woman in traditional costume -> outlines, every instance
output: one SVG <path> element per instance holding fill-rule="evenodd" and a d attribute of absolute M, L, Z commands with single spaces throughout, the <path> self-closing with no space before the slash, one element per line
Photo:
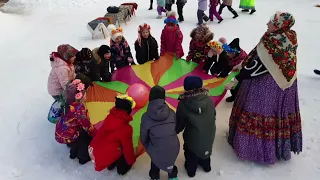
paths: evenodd
<path fill-rule="evenodd" d="M 302 151 L 302 140 L 301 119 L 299 107 L 296 66 L 297 62 L 296 50 L 298 46 L 296 32 L 291 29 L 295 22 L 294 17 L 289 13 L 278 12 L 270 18 L 268 25 L 268 30 L 263 36 L 258 44 L 251 52 L 242 64 L 242 68 L 240 72 L 232 82 L 226 85 L 226 89 L 232 89 L 238 81 L 242 81 L 240 88 L 233 107 L 229 123 L 229 131 L 228 142 L 233 148 L 236 154 L 240 159 L 252 161 L 263 164 L 273 164 L 278 160 L 289 160 L 291 157 L 291 151 L 298 154 Z"/>
<path fill-rule="evenodd" d="M 255 0 L 240 0 L 240 8 L 243 9 L 242 12 L 249 12 L 249 9 L 250 11 L 251 9 L 250 14 L 252 14 L 256 12 L 255 5 Z"/>

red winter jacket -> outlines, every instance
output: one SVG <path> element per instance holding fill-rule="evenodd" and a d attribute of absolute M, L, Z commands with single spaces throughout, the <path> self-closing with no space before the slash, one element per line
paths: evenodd
<path fill-rule="evenodd" d="M 162 57 L 166 52 L 168 52 L 175 53 L 178 59 L 184 56 L 184 53 L 182 45 L 183 39 L 183 35 L 179 27 L 180 26 L 172 26 L 166 25 L 162 31 L 161 38 L 161 48 L 160 53 Z"/>
<path fill-rule="evenodd" d="M 135 163 L 136 159 L 133 146 L 132 140 L 133 130 L 129 122 L 133 119 L 131 115 L 127 114 L 127 112 L 121 110 L 114 107 L 110 110 L 110 114 L 106 118 L 102 126 L 98 131 L 96 135 L 91 142 L 89 149 L 89 153 L 93 163 L 94 163 L 96 171 L 100 171 L 106 168 L 112 164 L 121 157 L 122 153 L 126 160 L 129 165 L 133 165 Z"/>

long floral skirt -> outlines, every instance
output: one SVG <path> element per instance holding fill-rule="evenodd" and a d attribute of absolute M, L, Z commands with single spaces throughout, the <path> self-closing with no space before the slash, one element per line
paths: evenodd
<path fill-rule="evenodd" d="M 283 91 L 278 86 L 270 74 L 266 74 L 261 76 L 246 80 L 242 82 L 233 107 L 229 123 L 229 133 L 228 142 L 233 148 L 236 154 L 240 159 L 252 161 L 263 164 L 273 164 L 279 159 L 288 160 L 291 158 L 291 151 L 298 154 L 298 153 L 302 152 L 302 139 L 301 118 L 299 108 L 299 101 L 298 96 L 297 81 L 289 88 Z"/>

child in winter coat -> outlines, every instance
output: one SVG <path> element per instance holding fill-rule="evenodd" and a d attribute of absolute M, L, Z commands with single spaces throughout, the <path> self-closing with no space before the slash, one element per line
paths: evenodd
<path fill-rule="evenodd" d="M 132 141 L 133 130 L 130 124 L 129 124 L 133 119 L 131 115 L 132 110 L 135 106 L 135 103 L 132 98 L 125 94 L 119 94 L 116 98 L 115 107 L 110 110 L 110 114 L 106 118 L 102 126 L 98 131 L 96 135 L 92 141 L 89 147 L 89 152 L 96 171 L 101 171 L 107 167 L 109 171 L 117 167 L 117 173 L 121 176 L 123 176 L 129 171 L 136 160 L 135 154 Z"/>
<path fill-rule="evenodd" d="M 188 61 L 192 60 L 193 62 L 200 63 L 204 63 L 207 58 L 207 54 L 210 48 L 207 45 L 208 42 L 212 40 L 214 35 L 207 26 L 203 24 L 192 30 L 190 36 L 192 38 L 190 42 L 189 48 L 189 52 L 187 57 L 186 58 L 187 62 Z"/>
<path fill-rule="evenodd" d="M 213 21 L 213 16 L 214 16 L 218 19 L 218 23 L 220 23 L 224 20 L 223 19 L 217 11 L 217 7 L 220 2 L 220 0 L 210 0 L 210 3 L 209 16 L 210 21 Z"/>
<path fill-rule="evenodd" d="M 158 48 L 158 44 L 156 40 L 150 33 L 150 27 L 148 24 L 144 24 L 139 26 L 138 33 L 139 34 L 137 39 L 135 43 L 136 57 L 137 61 L 139 64 L 143 64 L 151 60 L 158 60 L 159 58 Z"/>
<path fill-rule="evenodd" d="M 100 75 L 100 64 L 101 60 L 97 60 L 93 53 L 94 52 L 87 48 L 83 48 L 82 50 L 77 53 L 76 58 L 75 66 L 76 68 L 76 72 L 77 74 L 80 73 L 88 77 L 93 81 L 99 81 L 101 80 Z"/>
<path fill-rule="evenodd" d="M 127 41 L 124 37 L 123 35 L 123 31 L 121 28 L 117 28 L 112 24 L 108 26 L 109 31 L 111 31 L 111 37 L 110 44 L 111 48 L 112 58 L 111 63 L 112 61 L 113 66 L 119 69 L 123 67 L 129 66 L 130 64 L 134 65 L 135 64 L 132 56 L 130 47 Z"/>
<path fill-rule="evenodd" d="M 176 125 L 176 121 L 175 112 L 169 108 L 165 101 L 165 91 L 162 87 L 158 86 L 154 86 L 150 91 L 148 108 L 146 113 L 142 117 L 141 125 L 140 130 L 140 139 L 147 152 L 151 159 L 151 168 L 149 172 L 149 175 L 152 180 L 156 179 L 160 179 L 160 169 L 167 172 L 170 180 L 177 180 L 178 168 L 174 165 L 180 150 L 180 144 L 175 129 Z"/>
<path fill-rule="evenodd" d="M 215 122 L 216 118 L 216 114 L 215 107 L 213 102 L 208 95 L 209 91 L 206 89 L 202 88 L 203 84 L 202 79 L 196 76 L 187 76 L 184 81 L 184 87 L 185 91 L 179 97 L 180 103 L 179 101 L 176 113 L 177 123 L 176 128 L 177 134 L 183 131 L 184 146 L 185 164 L 185 168 L 189 177 L 194 177 L 199 164 L 205 172 L 211 172 L 211 162 L 210 158 L 212 151 L 213 144 L 215 137 L 216 127 Z"/>
<path fill-rule="evenodd" d="M 224 42 L 223 40 L 224 46 L 224 48 L 229 58 L 229 62 L 233 70 L 238 70 L 241 65 L 243 61 L 247 56 L 247 54 L 244 50 L 240 48 L 240 40 L 239 38 L 235 38 L 228 46 L 226 43 L 226 39 Z M 241 82 L 242 81 L 239 81 L 237 86 L 233 89 L 230 90 L 232 96 L 231 96 L 227 98 L 226 99 L 227 102 L 232 102 L 234 101 L 240 86 Z"/>
<path fill-rule="evenodd" d="M 161 40 L 161 47 L 160 54 L 162 57 L 165 53 L 169 52 L 170 53 L 175 53 L 177 59 L 179 59 L 184 56 L 184 52 L 182 46 L 183 39 L 183 35 L 178 25 L 178 21 L 176 20 L 176 16 L 175 12 L 169 12 L 167 17 L 164 22 L 166 24 L 163 30 L 162 29 Z"/>
<path fill-rule="evenodd" d="M 86 84 L 82 83 L 80 79 L 75 79 L 71 83 L 67 85 L 66 92 L 66 98 L 67 104 L 62 115 L 60 119 L 56 125 L 55 137 L 56 141 L 62 144 L 67 144 L 71 146 L 69 158 L 73 159 L 78 158 L 80 164 L 84 164 L 91 160 L 88 153 L 88 147 L 95 133 L 95 129 L 91 124 L 86 107 L 84 104 L 86 97 Z"/>
<path fill-rule="evenodd" d="M 230 63 L 229 58 L 226 51 L 224 50 L 222 45 L 221 42 L 215 41 L 211 41 L 207 44 L 210 48 L 210 49 L 207 56 L 208 57 L 204 67 L 203 69 L 207 74 L 209 70 L 213 76 L 224 77 L 228 76 L 228 75 L 232 69 L 232 67 Z"/>
<path fill-rule="evenodd" d="M 222 14 L 222 11 L 226 6 L 230 12 L 235 16 L 233 17 L 234 19 L 238 17 L 238 15 L 236 11 L 232 8 L 232 0 L 222 0 L 222 4 L 220 5 L 218 13 L 221 14 Z"/>
<path fill-rule="evenodd" d="M 167 10 L 165 8 L 166 4 L 166 0 L 157 0 L 157 10 L 158 14 L 157 19 L 162 19 L 162 13 L 165 12 L 166 14 Z"/>
<path fill-rule="evenodd" d="M 88 77 L 89 77 L 90 69 L 91 68 L 90 63 L 93 57 L 92 52 L 89 48 L 83 48 L 78 52 L 77 52 L 74 64 L 76 74 L 82 74 Z"/>
<path fill-rule="evenodd" d="M 77 50 L 73 47 L 68 44 L 64 44 L 59 46 L 58 45 L 57 52 L 52 52 L 50 57 L 50 61 L 52 69 L 51 70 L 48 78 L 47 89 L 48 87 L 48 92 L 56 101 L 62 94 L 63 90 L 65 90 L 66 86 L 67 83 L 75 78 L 75 69 L 73 64 L 75 60 L 75 56 L 77 52 Z"/>
<path fill-rule="evenodd" d="M 114 72 L 114 65 L 110 62 L 112 58 L 111 49 L 109 46 L 105 45 L 102 45 L 98 48 L 93 49 L 93 55 L 95 62 L 98 66 L 93 72 L 93 75 L 94 73 L 97 80 L 96 81 L 110 82 L 111 80 L 112 73 Z"/>
<path fill-rule="evenodd" d="M 176 1 L 178 16 L 179 16 L 178 18 L 179 22 L 183 22 L 184 21 L 183 10 L 184 7 L 187 2 L 187 0 L 177 0 L 177 3 Z"/>
<path fill-rule="evenodd" d="M 198 0 L 198 8 L 197 15 L 198 21 L 198 25 L 202 25 L 203 24 L 203 20 L 205 20 L 207 22 L 209 19 L 207 15 L 206 16 L 205 12 L 207 9 L 208 4 L 208 0 Z"/>

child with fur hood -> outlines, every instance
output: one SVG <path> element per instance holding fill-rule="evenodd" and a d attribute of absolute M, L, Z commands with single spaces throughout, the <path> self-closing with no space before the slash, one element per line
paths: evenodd
<path fill-rule="evenodd" d="M 123 33 L 123 29 L 121 28 L 117 28 L 112 24 L 111 23 L 108 27 L 108 29 L 111 33 L 111 37 L 110 44 L 112 54 L 112 58 L 111 63 L 112 61 L 113 66 L 119 69 L 123 67 L 135 64 L 132 56 L 130 47 L 126 39 L 124 38 Z"/>
<path fill-rule="evenodd" d="M 207 60 L 203 69 L 207 74 L 209 70 L 213 76 L 224 77 L 228 76 L 228 75 L 232 69 L 232 67 L 229 61 L 229 58 L 226 51 L 224 50 L 221 42 L 215 41 L 213 40 L 208 43 L 208 46 L 210 49 L 207 55 Z"/>
<path fill-rule="evenodd" d="M 112 74 L 114 71 L 114 66 L 111 62 L 112 58 L 111 49 L 109 46 L 105 45 L 102 45 L 98 48 L 93 49 L 93 55 L 95 62 L 98 66 L 98 67 L 94 70 L 93 75 L 94 73 L 97 80 L 96 81 L 110 82 L 111 80 Z"/>
<path fill-rule="evenodd" d="M 133 119 L 131 115 L 132 110 L 135 106 L 133 99 L 126 94 L 120 94 L 116 97 L 115 106 L 110 110 L 110 114 L 106 118 L 102 126 L 98 131 L 96 135 L 93 139 L 89 147 L 89 153 L 93 163 L 96 171 L 101 171 L 106 168 L 109 170 L 111 170 L 117 167 L 117 172 L 120 176 L 124 176 L 129 171 L 136 160 L 132 139 L 133 134 L 133 130 L 130 124 L 129 124 Z"/>
<path fill-rule="evenodd" d="M 58 45 L 57 52 L 52 52 L 50 56 L 50 61 L 52 69 L 51 70 L 48 78 L 47 89 L 48 87 L 48 92 L 56 101 L 62 94 L 63 90 L 65 90 L 68 82 L 73 80 L 74 79 L 76 75 L 75 73 L 75 69 L 73 64 L 75 60 L 77 51 L 76 49 L 68 44 L 64 44 L 59 46 Z"/>
<path fill-rule="evenodd" d="M 179 101 L 176 113 L 177 123 L 176 128 L 176 132 L 179 133 L 183 131 L 185 164 L 185 168 L 189 177 L 195 177 L 198 164 L 202 167 L 205 172 L 211 172 L 211 162 L 210 157 L 212 153 L 213 141 L 214 143 L 216 128 L 216 112 L 214 104 L 210 97 L 208 96 L 209 90 L 203 88 L 203 82 L 201 78 L 196 76 L 187 76 L 184 81 L 184 87 L 185 91 L 179 97 Z"/>
<path fill-rule="evenodd" d="M 143 114 L 141 122 L 140 133 L 140 139 L 147 152 L 151 159 L 151 168 L 149 172 L 149 175 L 152 180 L 160 179 L 160 169 L 168 173 L 169 180 L 177 180 L 178 168 L 174 165 L 180 150 L 180 145 L 178 137 L 175 130 L 176 124 L 176 119 L 175 112 L 169 108 L 165 101 L 165 90 L 160 86 L 154 86 L 150 91 L 148 108 L 146 113 Z"/>
<path fill-rule="evenodd" d="M 165 25 L 166 24 L 163 30 L 162 29 L 161 40 L 161 46 L 160 55 L 162 56 L 166 53 L 173 53 L 175 54 L 177 59 L 179 59 L 184 56 L 184 52 L 182 46 L 183 39 L 183 35 L 181 31 L 179 25 L 178 27 L 178 22 L 176 18 L 176 13 L 174 12 L 169 12 L 167 17 L 164 21 Z"/>
<path fill-rule="evenodd" d="M 136 57 L 137 61 L 139 64 L 143 64 L 146 62 L 153 60 L 157 60 L 159 59 L 158 44 L 156 40 L 150 33 L 150 29 L 151 29 L 149 25 L 145 23 L 145 24 L 139 26 L 138 33 L 139 34 L 137 39 L 135 43 Z"/>
<path fill-rule="evenodd" d="M 70 152 L 70 158 L 73 159 L 78 158 L 80 164 L 84 164 L 91 160 L 88 153 L 88 147 L 95 133 L 95 130 L 91 123 L 88 115 L 88 111 L 84 103 L 86 99 L 86 90 L 89 86 L 85 84 L 79 79 L 76 79 L 66 86 L 66 105 L 63 113 L 60 119 L 56 125 L 55 137 L 56 141 L 62 144 L 67 144 L 71 147 Z"/>
<path fill-rule="evenodd" d="M 210 48 L 207 45 L 208 42 L 212 40 L 214 35 L 206 25 L 201 25 L 196 28 L 192 30 L 190 35 L 191 39 L 189 47 L 189 52 L 187 57 L 186 58 L 187 61 L 191 61 L 198 63 L 204 63 L 207 58 L 207 54 Z"/>

